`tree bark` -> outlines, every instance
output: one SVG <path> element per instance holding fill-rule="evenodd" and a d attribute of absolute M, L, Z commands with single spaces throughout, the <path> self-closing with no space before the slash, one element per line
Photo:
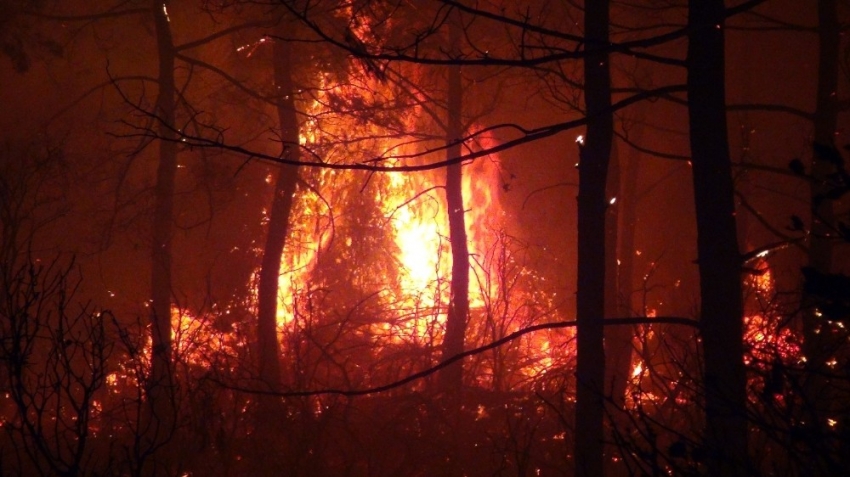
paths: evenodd
<path fill-rule="evenodd" d="M 289 221 L 298 179 L 298 169 L 293 166 L 280 166 L 275 183 L 275 188 L 269 218 L 268 228 L 259 277 L 258 292 L 258 321 L 257 325 L 258 363 L 259 377 L 268 388 L 274 390 L 280 389 L 281 375 L 280 352 L 277 325 L 277 315 L 281 259 L 289 229 Z M 299 161 L 300 154 L 298 122 L 294 101 L 295 90 L 292 75 L 292 59 L 291 42 L 276 40 L 273 49 L 273 61 L 274 79 L 277 97 L 276 107 L 278 116 L 282 146 L 281 157 L 290 160 Z M 284 32 L 278 31 L 278 37 L 285 37 Z M 270 409 L 261 410 L 261 415 L 269 416 L 263 413 Z"/>
<path fill-rule="evenodd" d="M 697 242 L 700 283 L 700 327 L 704 357 L 704 385 L 706 412 L 706 444 L 708 475 L 746 475 L 748 467 L 747 454 L 746 387 L 743 357 L 741 264 L 736 229 L 734 195 L 725 106 L 724 41 L 724 0 L 691 0 L 689 4 L 688 87 L 690 142 L 692 158 L 697 230 Z"/>
<path fill-rule="evenodd" d="M 175 53 L 165 2 L 155 0 L 151 6 L 154 17 L 159 64 L 158 81 L 158 93 L 155 114 L 159 122 L 157 133 L 160 137 L 159 146 L 159 160 L 156 177 L 153 228 L 150 317 L 152 341 L 152 366 L 148 391 L 154 421 L 151 426 L 156 442 L 172 432 L 174 405 L 174 393 L 171 369 L 171 309 L 172 281 L 171 273 L 172 253 L 172 235 L 177 149 L 175 125 L 175 92 L 174 75 Z"/>
<path fill-rule="evenodd" d="M 462 184 L 462 163 L 453 163 L 446 168 L 446 199 L 448 215 L 452 265 L 449 308 L 446 321 L 446 330 L 442 353 L 443 360 L 463 352 L 469 312 L 469 253 L 465 222 L 465 215 Z M 462 92 L 461 69 L 460 65 L 450 65 L 448 69 L 447 122 L 446 140 L 447 144 L 446 159 L 450 160 L 460 157 L 463 137 L 462 110 L 463 96 Z M 446 368 L 441 374 L 442 390 L 457 397 L 462 387 L 463 370 L 461 361 Z M 450 25 L 450 46 L 458 45 L 461 36 L 460 25 L 454 20 Z"/>
<path fill-rule="evenodd" d="M 585 94 L 586 115 L 588 119 L 584 145 L 580 147 L 578 207 L 577 332 L 577 376 L 575 434 L 575 476 L 595 477 L 603 475 L 604 358 L 603 329 L 605 294 L 605 243 L 606 181 L 610 156 L 613 130 L 613 117 L 611 111 L 610 76 L 608 54 L 604 51 L 608 43 L 609 6 L 607 1 L 585 3 L 585 29 L 587 54 L 584 60 Z"/>

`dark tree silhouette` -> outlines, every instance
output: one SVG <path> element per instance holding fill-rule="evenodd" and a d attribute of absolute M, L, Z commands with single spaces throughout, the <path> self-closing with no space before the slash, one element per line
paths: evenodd
<path fill-rule="evenodd" d="M 805 398 L 809 405 L 805 419 L 810 422 L 816 436 L 826 436 L 828 432 L 825 416 L 833 415 L 835 390 L 828 377 L 829 371 L 828 361 L 834 358 L 836 347 L 834 333 L 824 331 L 830 326 L 823 315 L 824 301 L 817 293 L 812 293 L 812 284 L 818 281 L 811 276 L 825 276 L 833 273 L 834 249 L 837 239 L 834 200 L 826 199 L 834 192 L 836 174 L 842 161 L 841 157 L 836 148 L 835 139 L 839 108 L 838 84 L 841 28 L 838 18 L 838 2 L 834 0 L 817 0 L 818 22 L 818 78 L 814 113 L 812 119 L 814 130 L 814 144 L 809 182 L 810 220 L 808 239 L 808 265 L 804 268 L 803 315 L 804 352 L 809 378 L 805 387 Z M 829 468 L 827 453 L 822 452 L 828 445 L 823 439 L 815 439 L 809 447 L 815 461 L 821 469 Z"/>
<path fill-rule="evenodd" d="M 175 118 L 176 94 L 174 73 L 176 52 L 173 41 L 166 3 L 156 0 L 151 2 L 150 10 L 154 20 L 159 71 L 157 79 L 158 94 L 154 113 L 159 121 L 159 133 L 165 140 L 158 142 L 159 154 L 156 178 L 153 223 L 153 237 L 151 255 L 151 292 L 150 315 L 152 346 L 151 372 L 148 384 L 153 423 L 149 426 L 152 441 L 158 441 L 172 435 L 175 419 L 173 406 L 175 389 L 172 377 L 172 333 L 171 329 L 173 229 L 174 213 L 175 179 L 177 168 L 177 153 Z"/>
<path fill-rule="evenodd" d="M 463 118 L 463 90 L 460 64 L 447 66 L 448 76 L 446 150 L 446 159 L 453 162 L 446 168 L 446 201 L 449 224 L 452 270 L 449 308 L 446 320 L 446 329 L 443 346 L 443 360 L 463 352 L 469 314 L 469 271 L 470 263 L 466 229 L 463 190 L 463 180 L 462 163 L 453 160 L 462 156 L 462 139 L 464 135 Z M 461 390 L 463 369 L 461 362 L 444 370 L 441 377 L 446 392 L 457 396 Z M 462 32 L 459 15 L 455 15 L 449 22 L 449 45 L 455 49 L 460 41 Z"/>
<path fill-rule="evenodd" d="M 277 327 L 277 313 L 279 301 L 279 282 L 281 259 L 289 230 L 289 222 L 299 175 L 296 167 L 281 165 L 278 170 L 269 217 L 268 228 L 259 275 L 257 330 L 259 377 L 270 390 L 280 389 L 281 377 L 280 350 Z M 300 155 L 298 119 L 295 107 L 295 90 L 293 78 L 292 44 L 285 41 L 275 41 L 273 52 L 273 65 L 277 115 L 279 123 L 279 139 L 281 143 L 281 157 L 297 161 Z M 266 419 L 272 409 L 259 409 L 261 421 Z M 288 25 L 281 20 L 277 33 L 284 33 Z"/>
<path fill-rule="evenodd" d="M 584 92 L 587 121 L 586 137 L 580 147 L 578 207 L 578 264 L 576 306 L 577 330 L 576 406 L 575 411 L 575 475 L 585 477 L 603 475 L 603 444 L 604 388 L 605 356 L 603 344 L 603 328 L 605 312 L 605 240 L 607 176 L 613 137 L 613 115 L 611 108 L 609 57 L 607 50 L 609 32 L 609 6 L 607 1 L 589 2 L 585 7 L 586 55 L 584 59 Z"/>
<path fill-rule="evenodd" d="M 704 357 L 704 378 L 707 461 L 709 475 L 748 475 L 746 400 L 746 384 L 743 360 L 743 313 L 741 271 L 742 264 L 737 242 L 733 181 L 727 133 L 725 97 L 724 25 L 726 13 L 723 0 L 690 0 L 688 15 L 689 35 L 687 64 L 688 72 L 688 107 L 697 231 L 698 262 L 700 281 L 700 328 Z"/>

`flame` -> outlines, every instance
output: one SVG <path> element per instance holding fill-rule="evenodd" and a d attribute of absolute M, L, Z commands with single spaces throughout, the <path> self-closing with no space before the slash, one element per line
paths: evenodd
<path fill-rule="evenodd" d="M 771 270 L 764 254 L 759 256 L 760 260 L 755 265 L 756 272 L 749 276 L 746 283 L 754 299 L 748 305 L 743 318 L 744 330 L 744 344 L 747 350 L 744 356 L 744 363 L 753 370 L 759 371 L 763 374 L 769 373 L 771 368 L 778 362 L 788 366 L 805 359 L 801 354 L 800 338 L 785 324 L 783 318 L 784 314 L 774 302 L 775 285 Z M 641 404 L 653 403 L 658 404 L 668 399 L 649 392 L 644 389 L 652 386 L 651 370 L 643 360 L 637 359 L 633 366 L 628 394 L 630 406 L 635 407 Z M 765 385 L 755 372 L 749 379 L 751 389 L 762 389 Z M 651 317 L 656 315 L 656 310 L 646 310 L 646 316 Z M 759 393 L 751 393 L 750 398 L 755 399 Z M 779 402 L 783 396 L 776 395 L 775 399 Z M 648 340 L 653 331 L 646 331 Z M 683 396 L 676 395 L 677 400 Z"/>
<path fill-rule="evenodd" d="M 383 298 L 408 311 L 421 307 L 423 297 L 428 297 L 434 310 L 443 310 L 449 304 L 445 284 L 452 278 L 448 238 L 448 222 L 444 195 L 438 187 L 442 184 L 441 171 L 410 174 L 385 174 L 369 179 L 375 185 L 360 192 L 371 193 L 386 220 L 396 246 L 395 259 L 399 266 L 398 283 L 381 293 Z M 281 266 L 280 293 L 281 297 L 278 315 L 278 326 L 285 327 L 294 319 L 296 295 L 304 290 L 321 251 L 329 245 L 333 234 L 329 222 L 343 220 L 338 217 L 328 220 L 330 211 L 319 195 L 327 202 L 342 182 L 357 180 L 356 172 L 322 171 L 317 179 L 318 191 L 302 191 L 296 198 L 295 208 L 302 212 L 292 225 L 293 233 L 288 240 Z M 484 158 L 465 167 L 463 184 L 468 239 L 472 257 L 489 249 L 493 229 L 499 226 L 497 219 L 503 215 L 492 191 L 498 189 L 498 158 Z M 326 117 L 334 101 L 358 102 L 350 99 L 363 91 L 372 91 L 380 86 L 366 78 L 352 79 L 344 86 L 327 87 L 327 77 L 321 74 L 317 96 L 307 106 L 307 120 L 303 123 L 300 138 L 302 145 L 315 148 L 328 138 L 352 135 L 380 137 L 384 135 L 355 120 L 329 122 Z M 416 144 L 416 138 L 400 138 L 394 145 L 387 140 L 373 149 L 391 151 L 400 156 L 417 152 L 409 144 Z M 476 283 L 470 283 L 470 305 L 474 307 L 483 305 L 482 290 Z M 479 148 L 494 145 L 494 139 L 482 136 L 479 140 Z M 408 329 L 401 335 L 420 334 L 425 331 L 420 322 L 413 330 Z M 438 311 L 440 325 L 445 320 L 445 313 Z M 346 205 L 340 201 L 341 210 Z M 493 294 L 492 288 L 485 291 Z"/>
<path fill-rule="evenodd" d="M 403 269 L 402 290 L 424 290 L 432 286 L 437 279 L 448 275 L 450 268 L 442 258 L 447 255 L 448 250 L 446 216 L 442 198 L 433 190 L 412 198 L 407 194 L 427 186 L 422 180 L 412 176 L 405 176 L 394 174 L 389 177 L 387 192 L 381 200 L 383 213 L 389 218 L 398 248 L 397 258 Z"/>
<path fill-rule="evenodd" d="M 442 181 L 438 173 L 407 175 L 395 174 L 388 176 L 379 200 L 382 211 L 389 221 L 397 248 L 396 259 L 400 266 L 398 301 L 404 309 L 414 312 L 421 308 L 422 298 L 429 298 L 436 322 L 440 329 L 444 326 L 449 297 L 447 286 L 451 278 L 451 258 L 449 238 L 447 204 L 441 190 L 436 188 Z M 494 198 L 493 189 L 499 187 L 493 183 L 498 165 L 495 160 L 473 163 L 464 169 L 463 189 L 467 237 L 471 258 L 471 277 L 481 276 L 475 273 L 475 257 L 483 255 L 493 245 L 498 218 L 504 214 Z M 407 337 L 419 342 L 424 338 L 429 320 L 416 318 L 390 327 L 389 331 L 397 331 L 396 340 L 403 340 Z M 496 285 L 487 286 L 471 278 L 469 285 L 469 300 L 471 310 L 483 307 L 487 296 L 497 292 Z"/>
<path fill-rule="evenodd" d="M 447 207 L 444 194 L 445 170 L 367 175 L 357 171 L 304 169 L 301 177 L 310 187 L 299 187 L 294 200 L 289 233 L 281 261 L 277 320 L 279 332 L 296 340 L 281 339 L 284 347 L 303 341 L 296 335 L 309 327 L 313 316 L 344 315 L 368 301 L 363 323 L 353 323 L 355 333 L 368 338 L 376 354 L 392 346 L 413 344 L 432 348 L 442 341 L 450 296 L 451 264 Z M 539 276 L 515 262 L 521 259 L 506 251 L 505 213 L 498 195 L 502 188 L 500 157 L 494 154 L 464 164 L 462 185 L 470 263 L 468 348 L 498 338 L 550 316 L 555 298 L 540 290 Z M 415 131 L 422 128 L 416 99 L 383 120 L 392 126 L 384 131 L 370 116 L 358 117 L 358 111 L 371 111 L 370 102 L 388 103 L 393 97 L 380 82 L 363 72 L 345 78 L 344 84 L 334 84 L 326 72 L 317 76 L 320 87 L 296 96 L 296 102 L 306 118 L 301 124 L 300 143 L 325 163 L 351 162 L 354 156 L 366 160 L 381 156 L 384 164 L 412 164 L 423 149 L 435 145 L 413 136 L 399 136 L 395 131 Z M 523 351 L 522 364 L 510 371 L 528 377 L 539 376 L 568 355 L 560 344 L 569 333 L 527 335 L 520 340 Z M 495 137 L 475 133 L 466 150 L 489 149 L 498 144 Z M 524 282 L 522 287 L 507 282 L 499 267 L 512 267 L 513 282 Z M 364 252 L 381 258 L 363 258 L 357 248 L 367 239 L 370 249 Z M 313 307 L 320 296 L 340 301 Z M 503 321 L 497 328 L 487 324 L 496 318 Z M 493 368 L 493 364 L 482 363 L 480 369 Z M 351 291 L 338 288 L 350 286 L 361 289 Z M 350 138 L 371 138 L 368 143 Z M 334 273 L 347 275 L 337 281 Z"/>
<path fill-rule="evenodd" d="M 233 323 L 226 326 L 216 326 L 215 320 L 217 315 L 228 315 L 229 311 L 225 310 L 217 313 L 199 314 L 194 314 L 186 310 L 172 305 L 171 315 L 174 357 L 179 361 L 208 369 L 219 364 L 217 357 L 223 354 L 230 356 L 237 356 L 237 349 L 243 347 L 246 343 L 239 341 L 239 323 Z"/>
<path fill-rule="evenodd" d="M 296 306 L 297 296 L 308 282 L 310 274 L 315 267 L 321 251 L 327 247 L 333 236 L 332 224 L 326 220 L 326 207 L 315 194 L 296 194 L 294 208 L 301 211 L 301 219 L 291 225 L 282 260 L 278 282 L 279 290 L 279 296 L 276 320 L 279 328 L 284 328 L 293 320 L 296 312 Z"/>
<path fill-rule="evenodd" d="M 744 359 L 745 363 L 763 367 L 763 363 L 769 363 L 775 359 L 789 362 L 799 356 L 801 350 L 796 336 L 791 330 L 783 325 L 781 315 L 775 308 L 773 303 L 775 286 L 770 267 L 764 255 L 759 254 L 760 259 L 755 266 L 756 271 L 748 281 L 749 286 L 754 292 L 759 305 L 756 310 L 748 311 L 744 318 L 745 330 L 744 339 L 750 350 Z"/>

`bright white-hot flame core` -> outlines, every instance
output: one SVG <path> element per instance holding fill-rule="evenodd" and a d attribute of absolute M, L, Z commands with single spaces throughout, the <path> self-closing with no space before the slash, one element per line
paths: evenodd
<path fill-rule="evenodd" d="M 368 338 L 378 353 L 386 346 L 411 344 L 434 347 L 442 342 L 450 296 L 449 288 L 452 268 L 444 169 L 412 173 L 379 173 L 366 176 L 359 171 L 303 170 L 302 179 L 310 187 L 300 187 L 295 199 L 281 265 L 277 321 L 285 346 L 315 320 L 354 315 L 357 307 L 363 310 L 362 322 L 346 321 L 344 325 Z M 538 290 L 537 276 L 517 263 L 504 230 L 505 215 L 498 196 L 503 186 L 498 156 L 485 156 L 463 165 L 464 214 L 470 258 L 468 344 L 494 340 L 553 314 L 553 298 Z M 372 81 L 368 77 L 348 78 L 345 86 L 328 86 L 328 74 L 319 76 L 320 88 L 296 96 L 296 102 L 307 118 L 302 123 L 299 142 L 329 163 L 393 154 L 384 164 L 405 164 L 403 157 L 413 157 L 423 149 L 421 138 L 385 134 L 370 123 L 334 113 L 338 108 L 365 109 L 363 91 L 379 97 L 380 85 L 357 83 Z M 558 360 L 563 361 L 564 352 L 558 334 L 540 334 L 522 337 L 523 364 L 512 371 L 530 377 L 541 375 Z M 495 139 L 479 133 L 470 148 L 485 150 L 497 145 Z M 397 117 L 406 130 L 417 130 L 419 117 Z M 346 139 L 357 137 L 376 138 L 367 148 Z M 496 371 L 499 365 L 482 363 L 479 369 Z M 514 278 L 508 279 L 499 267 L 507 267 Z M 306 93 L 316 95 L 305 102 Z"/>
<path fill-rule="evenodd" d="M 442 225 L 445 221 L 440 199 L 433 190 L 416 198 L 409 197 L 410 193 L 418 190 L 415 183 L 417 179 L 395 174 L 389 177 L 388 192 L 382 202 L 383 213 L 389 218 L 399 251 L 397 258 L 402 266 L 402 289 L 411 290 L 424 290 L 433 284 L 439 276 L 444 276 L 447 271 L 441 258 L 448 250 L 447 233 Z"/>

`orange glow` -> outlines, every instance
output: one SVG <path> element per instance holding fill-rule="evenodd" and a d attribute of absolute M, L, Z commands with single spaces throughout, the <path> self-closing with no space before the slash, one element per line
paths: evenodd
<path fill-rule="evenodd" d="M 382 190 L 378 199 L 382 212 L 387 219 L 397 248 L 396 259 L 399 265 L 398 287 L 391 294 L 396 305 L 409 313 L 421 313 L 423 303 L 426 309 L 431 308 L 439 329 L 444 326 L 449 299 L 448 284 L 451 279 L 451 253 L 449 239 L 447 207 L 442 189 L 438 188 L 444 181 L 440 171 L 433 173 L 405 174 L 390 174 L 380 181 Z M 485 305 L 485 295 L 494 296 L 498 291 L 497 285 L 474 279 L 490 272 L 476 273 L 476 267 L 481 267 L 476 258 L 484 256 L 494 243 L 502 211 L 492 191 L 499 186 L 493 179 L 498 177 L 497 161 L 483 159 L 464 168 L 463 187 L 467 236 L 471 258 L 469 297 L 471 310 L 479 309 Z M 396 341 L 410 339 L 417 342 L 423 340 L 430 321 L 427 317 L 418 317 L 390 326 L 389 334 Z"/>
<path fill-rule="evenodd" d="M 415 192 L 429 188 L 420 177 L 393 174 L 388 177 L 386 192 L 381 198 L 382 212 L 389 219 L 398 249 L 397 258 L 402 268 L 401 289 L 410 292 L 426 290 L 434 286 L 438 279 L 448 276 L 450 269 L 448 262 L 442 258 L 448 254 L 449 249 L 445 210 L 442 197 L 432 190 L 417 197 L 410 197 L 411 192 Z"/>
<path fill-rule="evenodd" d="M 754 292 L 761 308 L 754 312 L 748 312 L 744 318 L 745 330 L 745 342 L 750 346 L 750 351 L 745 357 L 745 363 L 763 367 L 764 363 L 768 363 L 777 358 L 785 361 L 793 359 L 801 353 L 797 338 L 791 330 L 782 326 L 781 320 L 770 306 L 774 293 L 774 283 L 770 268 L 766 260 L 762 259 L 755 265 L 756 271 L 749 280 L 749 285 Z"/>
<path fill-rule="evenodd" d="M 769 370 L 777 361 L 787 364 L 806 358 L 801 357 L 800 339 L 783 322 L 783 314 L 776 309 L 773 303 L 774 295 L 774 280 L 770 269 L 766 260 L 760 260 L 755 267 L 755 272 L 747 278 L 746 282 L 756 302 L 748 307 L 757 309 L 748 309 L 743 319 L 744 329 L 744 343 L 746 350 L 744 361 L 746 365 L 761 371 Z M 652 371 L 639 357 L 633 365 L 627 395 L 630 406 L 653 403 L 658 404 L 668 399 L 646 390 L 653 385 Z M 750 385 L 758 389 L 763 385 L 756 378 L 751 378 Z M 648 341 L 655 338 L 652 330 L 647 330 L 644 338 Z M 656 310 L 650 309 L 645 311 L 647 317 L 656 317 Z M 749 397 L 755 399 L 757 392 Z M 665 382 L 665 386 L 669 387 L 669 383 Z"/>
<path fill-rule="evenodd" d="M 357 171 L 339 171 L 324 169 L 302 169 L 302 178 L 309 187 L 298 187 L 290 219 L 290 228 L 281 262 L 277 321 L 280 332 L 288 335 L 297 334 L 314 313 L 345 314 L 344 309 L 313 308 L 312 302 L 326 297 L 356 300 L 359 292 L 362 302 L 335 303 L 338 307 L 369 306 L 376 310 L 357 332 L 368 336 L 378 354 L 387 346 L 409 344 L 432 347 L 441 343 L 450 298 L 451 260 L 444 169 L 411 173 L 382 173 L 367 175 Z M 499 196 L 502 186 L 499 158 L 492 154 L 464 164 L 462 185 L 470 263 L 468 348 L 491 341 L 529 325 L 538 323 L 554 309 L 554 297 L 540 290 L 539 278 L 519 263 L 520 257 L 510 250 L 510 238 L 505 233 L 505 215 Z M 329 75 L 322 74 L 311 98 L 295 98 L 307 119 L 302 121 L 300 144 L 325 163 L 337 163 L 382 158 L 382 164 L 414 164 L 421 160 L 409 158 L 428 148 L 442 145 L 437 141 L 385 131 L 370 121 L 335 112 L 340 109 L 365 110 L 364 101 L 390 101 L 391 94 L 382 93 L 384 85 L 365 74 L 346 78 L 345 84 L 330 86 Z M 556 344 L 571 333 L 550 336 L 544 333 L 522 337 L 523 364 L 512 371 L 530 378 L 542 374 L 566 353 Z M 419 107 L 408 107 L 408 114 L 394 117 L 402 130 L 415 131 L 422 128 Z M 464 151 L 486 149 L 498 145 L 497 139 L 482 133 L 466 144 Z M 354 136 L 371 138 L 369 144 L 346 141 Z M 353 280 L 361 290 L 339 290 Z M 341 282 L 324 283 L 337 278 L 330 269 L 342 271 Z M 426 156 L 426 161 L 439 161 L 441 152 Z M 357 234 L 375 234 L 376 228 L 385 238 Z M 373 254 L 369 259 L 359 253 Z"/>

